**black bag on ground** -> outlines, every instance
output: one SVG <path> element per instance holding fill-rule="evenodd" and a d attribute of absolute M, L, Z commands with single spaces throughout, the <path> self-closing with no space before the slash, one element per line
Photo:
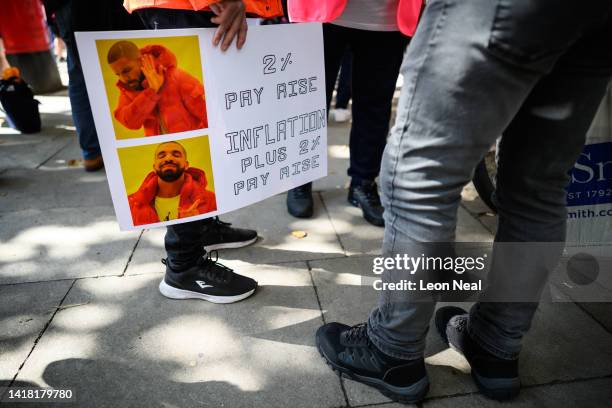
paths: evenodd
<path fill-rule="evenodd" d="M 39 103 L 34 97 L 32 91 L 25 81 L 17 79 L 15 76 L 5 80 L 0 80 L 0 103 L 7 117 L 10 126 L 16 129 L 22 133 L 38 133 L 41 129 L 41 121 L 38 107 Z"/>

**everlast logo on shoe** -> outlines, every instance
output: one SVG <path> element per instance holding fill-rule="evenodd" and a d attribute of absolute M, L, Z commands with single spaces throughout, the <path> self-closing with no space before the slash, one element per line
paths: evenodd
<path fill-rule="evenodd" d="M 209 285 L 204 281 L 197 280 L 196 283 L 200 288 L 205 289 L 203 288 L 214 287 L 211 285 Z"/>

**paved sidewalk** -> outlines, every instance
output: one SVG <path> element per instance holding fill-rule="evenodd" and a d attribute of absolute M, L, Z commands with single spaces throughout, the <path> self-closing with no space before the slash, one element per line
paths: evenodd
<path fill-rule="evenodd" d="M 315 183 L 316 212 L 312 220 L 298 220 L 286 214 L 284 193 L 221 218 L 241 226 L 258 229 L 260 240 L 252 247 L 220 253 L 223 262 L 258 280 L 261 286 L 256 296 L 236 304 L 223 306 L 195 300 L 175 301 L 162 297 L 156 290 L 162 276 L 163 230 L 118 232 L 104 172 L 86 173 L 82 170 L 67 97 L 61 95 L 41 97 L 44 128 L 39 135 L 22 135 L 0 126 L 0 386 L 47 386 L 74 389 L 78 407 L 397 407 L 379 393 L 350 380 L 340 380 L 327 368 L 314 347 L 314 332 L 322 323 L 337 320 L 350 324 L 363 321 L 377 300 L 359 290 L 360 276 L 369 273 L 372 256 L 379 253 L 383 230 L 365 223 L 359 211 L 346 203 L 348 125 L 329 125 L 330 175 Z M 432 388 L 423 407 L 546 407 L 571 406 L 608 407 L 612 398 L 612 313 L 608 304 L 549 303 L 540 306 L 520 360 L 524 390 L 515 402 L 500 405 L 482 397 L 472 383 L 465 360 L 450 349 L 446 349 L 433 331 L 429 335 L 427 359 Z M 458 238 L 463 241 L 491 241 L 495 220 L 468 187 L 459 214 Z M 309 234 L 303 240 L 291 236 L 293 230 L 304 230 Z"/>

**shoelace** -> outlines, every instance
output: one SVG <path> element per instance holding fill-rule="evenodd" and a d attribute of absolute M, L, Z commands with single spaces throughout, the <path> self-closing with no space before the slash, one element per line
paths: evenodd
<path fill-rule="evenodd" d="M 227 283 L 229 280 L 233 271 L 232 269 L 218 262 L 218 251 L 214 250 L 207 253 L 205 258 L 201 258 L 204 269 L 204 276 L 211 281 L 216 282 Z"/>
<path fill-rule="evenodd" d="M 369 204 L 373 206 L 379 206 L 380 204 L 380 200 L 378 192 L 376 183 L 373 183 L 369 184 L 363 184 L 362 186 L 362 190 L 368 203 Z"/>
<path fill-rule="evenodd" d="M 228 222 L 221 221 L 218 216 L 215 216 L 212 220 L 212 226 L 216 227 L 217 229 L 231 226 L 232 224 Z"/>
<path fill-rule="evenodd" d="M 199 258 L 197 262 L 203 269 L 203 274 L 206 279 L 212 282 L 227 283 L 230 279 L 234 270 L 218 262 L 218 251 L 214 250 L 207 253 L 205 257 Z M 168 265 L 168 260 L 164 258 L 161 261 L 163 265 Z"/>
<path fill-rule="evenodd" d="M 457 318 L 455 319 L 456 323 L 456 331 L 460 333 L 466 330 L 467 326 L 467 320 L 469 319 L 461 317 L 463 318 Z"/>
<path fill-rule="evenodd" d="M 354 326 L 347 330 L 345 338 L 348 343 L 361 343 L 365 339 L 368 345 L 370 341 L 367 335 L 367 323 L 361 323 Z"/>

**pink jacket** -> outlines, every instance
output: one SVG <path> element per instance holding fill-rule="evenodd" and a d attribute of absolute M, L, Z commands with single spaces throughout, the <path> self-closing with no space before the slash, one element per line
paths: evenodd
<path fill-rule="evenodd" d="M 290 21 L 295 22 L 331 22 L 341 15 L 345 7 L 348 0 L 321 0 L 317 1 L 307 0 L 288 0 L 288 12 Z M 397 21 L 400 31 L 407 36 L 413 36 L 416 29 L 422 6 L 423 0 L 400 0 L 397 15 Z"/>

